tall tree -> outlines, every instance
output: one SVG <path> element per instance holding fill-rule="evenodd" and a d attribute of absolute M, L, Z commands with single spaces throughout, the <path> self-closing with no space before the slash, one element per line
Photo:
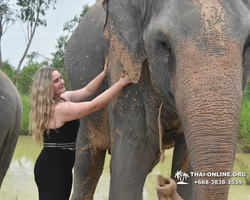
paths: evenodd
<path fill-rule="evenodd" d="M 17 12 L 14 8 L 14 7 L 9 4 L 9 0 L 1 0 L 0 3 L 0 69 L 1 67 L 3 62 L 2 60 L 2 56 L 1 43 L 2 37 L 9 27 L 11 27 L 15 22 L 17 18 Z"/>
<path fill-rule="evenodd" d="M 31 63 L 34 62 L 35 59 L 39 57 L 43 57 L 45 60 L 44 59 L 44 64 L 49 65 L 59 70 L 63 77 L 64 77 L 65 83 L 65 87 L 68 89 L 70 89 L 69 80 L 68 82 L 67 74 L 65 68 L 64 60 L 65 50 L 69 36 L 69 34 L 71 34 L 79 23 L 81 19 L 86 13 L 89 9 L 90 7 L 87 5 L 83 5 L 82 7 L 82 11 L 78 14 L 80 15 L 75 15 L 73 19 L 65 23 L 63 27 L 63 31 L 67 31 L 68 33 L 65 37 L 65 35 L 60 36 L 57 40 L 57 42 L 56 47 L 55 45 L 56 51 L 53 53 L 51 53 L 52 57 L 52 59 L 46 57 L 42 55 L 37 52 L 33 52 L 28 55 L 27 56 Z"/>
<path fill-rule="evenodd" d="M 15 81 L 14 79 L 14 84 L 17 85 L 17 82 L 19 73 L 22 63 L 26 56 L 30 47 L 33 38 L 35 34 L 36 28 L 41 25 L 42 26 L 47 26 L 46 20 L 40 17 L 45 16 L 46 12 L 49 8 L 50 4 L 52 4 L 54 9 L 55 9 L 54 5 L 56 2 L 56 0 L 17 0 L 17 4 L 20 8 L 20 14 L 19 16 L 23 23 L 26 23 L 27 27 L 27 31 L 26 35 L 27 41 L 27 45 L 20 61 L 19 62 L 16 72 Z"/>

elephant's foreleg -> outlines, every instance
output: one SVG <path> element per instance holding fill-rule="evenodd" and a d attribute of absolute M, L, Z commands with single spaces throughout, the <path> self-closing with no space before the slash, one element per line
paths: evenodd
<path fill-rule="evenodd" d="M 142 198 L 143 188 L 145 180 L 148 174 L 152 168 L 154 159 L 156 154 L 156 150 L 152 148 L 150 143 L 145 138 L 139 137 L 134 133 L 129 136 L 130 132 L 124 132 L 120 130 L 116 130 L 121 132 L 116 134 L 128 134 L 127 138 L 119 137 L 121 136 L 116 135 L 114 139 L 114 145 L 113 150 L 111 156 L 111 178 L 109 199 L 112 200 L 117 200 L 115 199 L 124 200 L 130 199 L 133 200 L 141 200 Z"/>
<path fill-rule="evenodd" d="M 86 117 L 83 119 L 81 119 L 81 124 L 77 139 L 76 150 L 76 158 L 74 168 L 74 188 L 72 198 L 72 200 L 92 200 L 98 181 L 102 173 L 104 163 L 105 159 L 106 151 L 109 147 L 109 140 L 107 120 L 107 114 L 106 109 Z"/>
<path fill-rule="evenodd" d="M 142 103 L 140 94 L 136 90 L 135 88 L 130 88 L 132 92 L 123 90 L 123 97 L 116 99 L 109 105 L 110 110 L 109 115 L 110 120 L 111 148 L 111 176 L 110 193 L 109 198 L 112 200 L 141 200 L 142 196 L 143 188 L 146 177 L 153 167 L 155 163 L 155 159 L 159 152 L 159 138 L 157 130 L 157 126 L 152 126 L 157 124 L 157 114 L 155 117 L 145 109 L 144 103 Z M 137 87 L 132 85 L 128 87 Z M 122 99 L 126 97 L 126 101 Z"/>
<path fill-rule="evenodd" d="M 171 178 L 173 179 L 177 182 L 179 181 L 175 175 L 176 172 L 181 170 L 183 174 L 184 173 L 185 173 L 190 176 L 190 171 L 191 171 L 190 167 L 189 156 L 188 158 L 187 148 L 184 135 L 185 134 L 181 133 L 177 135 L 175 139 L 175 145 L 173 155 L 172 165 Z M 192 181 L 191 177 L 183 177 L 184 182 L 189 183 L 187 184 L 181 185 L 183 184 L 178 184 L 177 191 L 180 196 L 186 200 L 192 199 Z"/>

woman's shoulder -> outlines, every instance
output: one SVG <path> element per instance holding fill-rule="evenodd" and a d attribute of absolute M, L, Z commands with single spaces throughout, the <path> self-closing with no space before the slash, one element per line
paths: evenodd
<path fill-rule="evenodd" d="M 68 108 L 71 103 L 70 101 L 62 100 L 63 101 L 59 101 L 56 105 L 55 104 L 54 111 L 62 111 L 62 109 L 64 109 Z"/>
<path fill-rule="evenodd" d="M 62 96 L 60 96 L 62 100 L 67 101 L 71 101 L 71 91 L 65 91 L 65 92 L 60 95 Z"/>

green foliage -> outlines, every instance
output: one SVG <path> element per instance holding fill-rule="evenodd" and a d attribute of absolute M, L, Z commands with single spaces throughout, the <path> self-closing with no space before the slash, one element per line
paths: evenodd
<path fill-rule="evenodd" d="M 15 71 L 14 67 L 10 64 L 8 60 L 7 60 L 3 62 L 1 68 L 1 69 L 11 80 L 13 83 L 15 75 Z"/>
<path fill-rule="evenodd" d="M 65 51 L 68 39 L 68 36 L 60 36 L 57 40 L 57 45 L 55 47 L 57 51 L 54 53 L 52 53 L 53 59 L 52 59 L 54 67 L 57 68 L 59 68 L 60 70 L 61 66 L 62 65 L 55 65 L 57 64 L 53 62 L 57 60 L 62 60 L 60 61 L 64 62 L 64 59 Z"/>
<path fill-rule="evenodd" d="M 52 59 L 52 66 L 58 70 L 61 74 L 63 77 L 65 81 L 65 86 L 68 91 L 70 89 L 70 85 L 69 82 L 65 68 L 64 58 L 66 45 L 68 40 L 68 37 L 66 36 L 60 36 L 57 40 L 57 45 L 55 46 L 56 50 L 56 52 L 51 54 L 53 58 Z"/>
<path fill-rule="evenodd" d="M 87 5 L 83 5 L 82 10 L 79 15 L 80 16 L 75 15 L 73 19 L 68 21 L 69 22 L 64 23 L 63 27 L 63 31 L 68 31 L 69 34 L 73 33 L 73 32 L 78 24 L 80 23 L 82 17 L 86 14 L 90 7 L 86 4 Z"/>
<path fill-rule="evenodd" d="M 47 26 L 46 21 L 45 19 L 41 19 L 41 15 L 44 16 L 46 12 L 49 8 L 50 4 L 53 4 L 53 7 L 55 10 L 54 5 L 56 2 L 56 0 L 17 0 L 17 4 L 19 7 L 19 18 L 23 21 L 21 22 L 26 23 L 26 35 L 27 45 L 24 51 L 23 55 L 20 60 L 16 71 L 16 77 L 15 75 L 14 85 L 17 85 L 17 83 L 19 72 L 21 68 L 22 63 L 24 60 L 27 54 L 33 39 L 37 26 L 41 25 L 43 26 Z"/>
<path fill-rule="evenodd" d="M 46 58 L 42 63 L 35 62 L 36 57 L 45 57 L 36 52 L 31 53 L 28 57 L 30 59 L 28 65 L 23 67 L 22 71 L 20 71 L 21 64 L 19 65 L 17 70 L 11 65 L 10 65 L 8 61 L 4 61 L 1 66 L 1 53 L 0 56 L 0 67 L 14 83 L 17 78 L 17 76 L 15 80 L 15 74 L 19 75 L 19 81 L 17 85 L 17 89 L 21 95 L 23 104 L 23 119 L 21 131 L 23 134 L 28 132 L 29 117 L 30 107 L 30 101 L 28 96 L 32 82 L 32 78 L 40 67 L 44 65 L 49 65 L 57 69 L 61 73 L 64 78 L 65 82 L 65 87 L 69 90 L 70 88 L 69 83 L 65 69 L 64 59 L 65 49 L 68 39 L 69 35 L 61 36 L 57 39 L 56 52 L 52 53 L 52 59 Z M 3 28 L 3 22 L 4 16 L 7 21 L 6 25 L 10 25 L 8 27 L 14 23 L 17 18 L 17 12 L 19 14 L 19 18 L 26 24 L 27 28 L 27 33 L 26 38 L 28 43 L 23 56 L 19 63 L 21 63 L 28 52 L 29 46 L 31 44 L 32 38 L 35 32 L 35 28 L 40 25 L 46 26 L 46 20 L 41 18 L 41 16 L 45 16 L 46 12 L 51 4 L 55 4 L 57 0 L 17 0 L 17 4 L 20 10 L 18 11 L 11 9 L 10 5 L 8 4 L 9 0 L 0 0 L 0 20 L 1 24 L 0 29 Z M 79 16 L 75 15 L 73 19 L 69 21 L 64 24 L 64 31 L 68 31 L 68 33 L 72 33 L 76 27 L 79 23 L 81 19 L 86 13 L 89 9 L 89 5 L 83 5 L 82 11 L 80 12 Z"/>
<path fill-rule="evenodd" d="M 43 26 L 47 26 L 46 20 L 39 17 L 39 13 L 40 14 L 43 16 L 45 16 L 46 12 L 49 8 L 50 4 L 53 4 L 53 8 L 55 9 L 54 5 L 56 2 L 56 0 L 17 0 L 17 3 L 16 3 L 20 8 L 20 12 L 19 17 L 24 23 L 27 22 L 29 23 L 32 28 L 35 23 L 37 20 L 37 26 L 41 25 Z"/>
<path fill-rule="evenodd" d="M 1 0 L 0 3 L 0 34 L 0 38 L 5 33 L 8 28 L 14 24 L 17 18 L 16 13 L 17 15 L 17 11 L 9 4 L 9 0 Z"/>
<path fill-rule="evenodd" d="M 1 41 L 2 37 L 9 27 L 13 25 L 15 22 L 17 18 L 17 11 L 9 4 L 9 0 L 1 0 L 0 3 L 0 67 L 1 69 L 2 61 L 2 54 Z"/>
<path fill-rule="evenodd" d="M 22 121 L 21 134 L 28 134 L 29 130 L 29 121 L 30 105 L 30 100 L 28 96 L 26 95 L 21 95 L 22 102 L 23 108 L 23 116 Z"/>
<path fill-rule="evenodd" d="M 249 81 L 245 88 L 243 92 L 243 95 L 248 99 L 250 99 L 250 81 Z"/>
<path fill-rule="evenodd" d="M 86 4 L 87 5 L 83 5 L 82 10 L 80 14 L 79 20 L 78 24 L 79 23 L 82 17 L 86 14 L 90 7 Z"/>
<path fill-rule="evenodd" d="M 19 77 L 19 81 L 17 87 L 18 90 L 21 95 L 28 95 L 30 91 L 33 76 L 35 75 L 38 70 L 42 65 L 36 62 L 30 62 L 29 65 L 23 67 L 22 71 L 20 73 Z M 2 63 L 2 71 L 10 78 L 13 83 L 15 76 L 15 74 L 16 72 L 14 67 L 13 67 L 7 60 Z"/>
<path fill-rule="evenodd" d="M 56 50 L 54 53 L 51 53 L 53 59 L 47 58 L 37 52 L 33 52 L 26 56 L 29 58 L 29 62 L 34 62 L 35 59 L 39 57 L 43 57 L 46 59 L 45 60 L 41 66 L 46 65 L 47 65 L 51 66 L 55 68 L 60 72 L 63 77 L 65 81 L 65 86 L 68 91 L 70 88 L 70 86 L 69 82 L 65 68 L 64 58 L 65 54 L 65 49 L 68 41 L 69 35 L 65 35 L 67 36 L 61 36 L 57 39 Z M 68 31 L 68 33 L 72 33 L 76 27 L 79 23 L 81 19 L 86 13 L 89 9 L 89 5 L 83 5 L 82 11 L 80 12 L 79 16 L 75 15 L 73 19 L 65 23 L 63 29 L 64 31 Z M 27 91 L 27 88 L 24 90 Z"/>
<path fill-rule="evenodd" d="M 17 88 L 20 94 L 24 95 L 28 95 L 30 92 L 31 87 L 32 83 L 32 79 L 38 70 L 42 66 L 38 63 L 36 62 L 34 63 L 29 63 L 29 65 L 24 67 L 23 68 L 19 76 L 19 80 L 18 83 Z"/>
<path fill-rule="evenodd" d="M 243 94 L 242 105 L 241 116 L 240 120 L 239 137 L 239 138 L 250 142 L 250 100 L 244 95 Z"/>

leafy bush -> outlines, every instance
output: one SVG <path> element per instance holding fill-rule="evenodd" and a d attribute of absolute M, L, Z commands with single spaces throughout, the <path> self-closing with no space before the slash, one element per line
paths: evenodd
<path fill-rule="evenodd" d="M 29 124 L 29 120 L 30 104 L 30 100 L 28 96 L 27 95 L 23 95 L 21 96 L 23 107 L 23 114 L 22 121 L 21 134 L 28 134 L 29 130 L 28 131 L 29 126 L 28 128 Z"/>
<path fill-rule="evenodd" d="M 32 79 L 33 77 L 41 66 L 39 63 L 35 63 L 33 62 L 28 65 L 23 67 L 21 73 L 19 75 L 17 88 L 20 94 L 23 95 L 28 95 L 30 92 L 31 87 L 32 83 Z"/>
<path fill-rule="evenodd" d="M 15 76 L 15 71 L 14 67 L 10 64 L 8 60 L 6 60 L 2 63 L 1 68 L 1 69 L 11 80 L 13 83 Z"/>
<path fill-rule="evenodd" d="M 250 81 L 249 81 L 245 88 L 243 92 L 243 96 L 248 99 L 250 99 Z"/>
<path fill-rule="evenodd" d="M 250 141 L 250 100 L 244 95 L 243 94 L 242 105 L 241 116 L 240 120 L 239 137 L 239 138 L 244 140 L 246 141 Z"/>
<path fill-rule="evenodd" d="M 243 140 L 247 145 L 249 148 L 250 144 L 250 81 L 249 81 L 243 92 L 242 105 L 241 115 L 240 122 L 239 135 L 239 139 Z"/>

